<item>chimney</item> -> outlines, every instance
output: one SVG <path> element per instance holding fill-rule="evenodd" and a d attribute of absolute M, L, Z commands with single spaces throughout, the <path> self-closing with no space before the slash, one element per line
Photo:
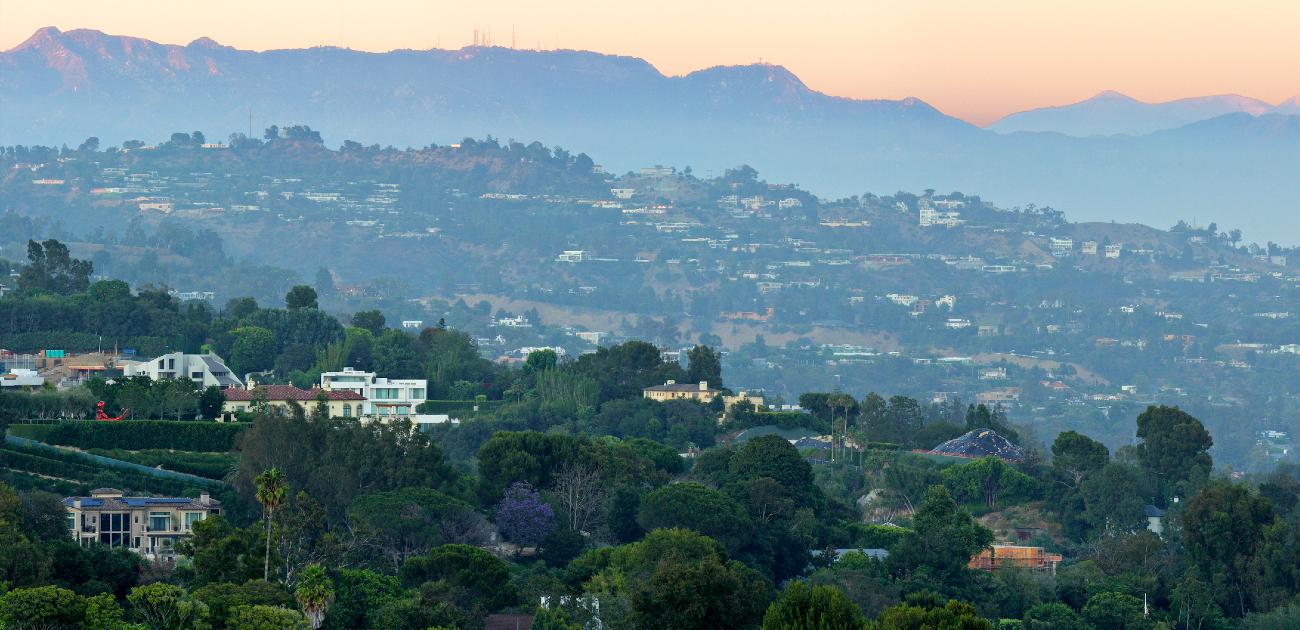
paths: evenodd
<path fill-rule="evenodd" d="M 210 505 L 210 494 L 207 492 L 201 492 L 199 499 L 199 503 L 205 506 Z"/>
<path fill-rule="evenodd" d="M 700 381 L 699 384 L 699 390 L 702 391 L 707 391 L 708 389 L 708 382 L 706 381 Z"/>
<path fill-rule="evenodd" d="M 82 506 L 82 499 L 79 497 L 74 499 L 73 504 L 75 508 L 80 509 Z"/>
<path fill-rule="evenodd" d="M 675 380 L 667 380 L 666 383 L 666 385 L 672 385 L 676 384 Z"/>

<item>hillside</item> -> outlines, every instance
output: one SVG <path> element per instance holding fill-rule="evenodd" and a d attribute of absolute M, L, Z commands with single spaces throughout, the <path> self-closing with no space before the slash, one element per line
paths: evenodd
<path fill-rule="evenodd" d="M 258 52 L 234 49 L 203 38 L 182 47 L 86 30 L 63 32 L 47 27 L 0 58 L 0 144 L 76 144 L 95 134 L 107 145 L 200 128 L 213 137 L 290 122 L 326 129 L 331 147 L 346 139 L 399 146 L 453 143 L 466 136 L 539 139 L 547 144 L 582 148 L 613 173 L 662 162 L 710 174 L 745 162 L 780 180 L 797 182 L 824 197 L 857 194 L 864 190 L 977 189 L 1011 203 L 1050 202 L 1084 220 L 1126 219 L 1161 225 L 1195 217 L 1222 216 L 1248 207 L 1241 228 L 1250 236 L 1300 243 L 1300 226 L 1289 220 L 1300 192 L 1300 123 L 1229 117 L 1210 129 L 1197 124 L 1138 137 L 1075 138 L 1052 134 L 997 134 L 949 117 L 919 100 L 854 100 L 816 93 L 783 67 L 768 65 L 709 68 L 678 77 L 665 76 L 642 59 L 577 51 L 527 51 L 495 47 L 374 53 L 328 48 Z"/>

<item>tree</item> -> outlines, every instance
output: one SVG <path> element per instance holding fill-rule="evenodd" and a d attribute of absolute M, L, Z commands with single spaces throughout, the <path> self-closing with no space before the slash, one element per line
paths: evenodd
<path fill-rule="evenodd" d="M 1251 559 L 1257 555 L 1265 537 L 1266 529 L 1276 518 L 1271 502 L 1252 493 L 1248 487 L 1219 481 L 1207 487 L 1188 501 L 1182 520 L 1189 559 L 1207 582 L 1215 585 L 1225 609 L 1236 616 L 1245 616 L 1253 602 L 1253 590 L 1248 583 Z"/>
<path fill-rule="evenodd" d="M 686 381 L 691 383 L 708 382 L 710 386 L 716 389 L 722 387 L 722 370 L 720 353 L 706 345 L 696 345 L 688 351 L 688 364 Z"/>
<path fill-rule="evenodd" d="M 874 628 L 881 630 L 926 630 L 930 629 L 977 630 L 992 630 L 991 623 L 980 617 L 973 605 L 955 600 L 948 600 L 943 606 L 921 605 L 906 603 L 886 609 L 877 619 Z"/>
<path fill-rule="evenodd" d="M 213 627 L 218 628 L 229 627 L 229 622 L 238 608 L 259 605 L 278 607 L 282 608 L 294 605 L 294 599 L 282 585 L 255 579 L 238 584 L 225 582 L 210 583 L 192 590 L 190 595 L 195 601 L 200 602 L 208 607 L 209 620 Z"/>
<path fill-rule="evenodd" d="M 279 469 L 274 467 L 265 471 L 256 478 L 256 492 L 255 497 L 263 508 L 263 516 L 266 527 L 266 547 L 264 559 L 264 580 L 269 580 L 269 573 L 271 538 L 271 527 L 275 511 L 284 503 L 288 490 L 288 482 Z"/>
<path fill-rule="evenodd" d="M 1052 445 L 1053 460 L 1052 465 L 1072 480 L 1075 487 L 1079 485 L 1085 476 L 1105 466 L 1109 460 L 1109 452 L 1106 446 L 1086 436 L 1073 431 L 1065 431 L 1058 435 Z"/>
<path fill-rule="evenodd" d="M 1142 601 L 1131 595 L 1113 592 L 1102 592 L 1091 597 L 1083 608 L 1082 615 L 1087 622 L 1100 629 L 1131 630 L 1141 630 L 1153 627 L 1153 622 L 1144 615 Z"/>
<path fill-rule="evenodd" d="M 308 629 L 308 623 L 303 614 L 291 609 L 262 605 L 242 606 L 235 609 L 227 624 L 228 630 L 304 630 Z"/>
<path fill-rule="evenodd" d="M 736 561 L 724 562 L 719 556 L 708 556 L 694 563 L 676 556 L 668 558 L 657 566 L 647 581 L 631 593 L 631 605 L 636 627 L 648 630 L 680 630 L 751 627 L 759 621 L 770 598 L 771 586 L 759 573 Z"/>
<path fill-rule="evenodd" d="M 307 567 L 303 572 L 294 591 L 294 595 L 312 630 L 317 630 L 323 625 L 326 613 L 335 596 L 333 584 L 321 566 L 316 563 Z"/>
<path fill-rule="evenodd" d="M 967 464 L 951 466 L 943 470 L 942 475 L 949 490 L 963 501 L 982 499 L 989 510 L 996 509 L 998 498 L 1003 495 L 1018 496 L 1022 497 L 1031 494 L 1036 488 L 1036 483 L 1032 478 L 1008 465 L 1002 459 L 992 456 L 988 456 Z"/>
<path fill-rule="evenodd" d="M 55 239 L 49 239 L 39 243 L 33 240 L 28 240 L 28 254 L 29 264 L 22 269 L 17 282 L 21 291 L 42 290 L 65 295 L 85 291 L 89 286 L 93 268 L 92 262 L 72 258 L 66 245 Z"/>
<path fill-rule="evenodd" d="M 318 309 L 318 297 L 315 289 L 308 285 L 294 285 L 286 295 L 285 302 L 288 310 L 309 309 Z"/>
<path fill-rule="evenodd" d="M 199 414 L 206 419 L 216 419 L 220 416 L 224 406 L 225 398 L 224 391 L 220 386 L 212 385 L 203 389 L 198 398 L 197 404 Z"/>
<path fill-rule="evenodd" d="M 563 464 L 558 472 L 554 473 L 554 484 L 552 490 L 556 502 L 567 519 L 568 529 L 577 532 L 584 532 L 593 529 L 605 496 L 603 481 L 600 468 L 592 463 L 576 461 L 570 461 Z"/>
<path fill-rule="evenodd" d="M 762 630 L 862 630 L 866 623 L 858 608 L 837 588 L 825 585 L 811 586 L 805 581 L 793 581 L 784 590 L 778 599 L 769 606 L 763 619 Z"/>
<path fill-rule="evenodd" d="M 401 582 L 397 577 L 379 574 L 368 570 L 340 569 L 332 575 L 336 594 L 335 600 L 326 617 L 324 627 L 334 630 L 380 627 L 374 622 L 375 612 L 382 608 L 384 604 L 399 599 L 403 593 Z"/>
<path fill-rule="evenodd" d="M 766 435 L 747 441 L 732 457 L 729 464 L 729 472 L 735 481 L 746 481 L 765 477 L 773 479 L 790 492 L 792 498 L 799 507 L 813 505 L 819 493 L 813 482 L 811 466 L 788 441 L 777 435 Z"/>
<path fill-rule="evenodd" d="M 527 482 L 516 482 L 506 490 L 496 510 L 496 522 L 504 538 L 521 546 L 538 545 L 554 528 L 554 514 L 550 505 L 542 501 L 540 494 Z"/>
<path fill-rule="evenodd" d="M 958 506 L 947 490 L 940 485 L 929 488 L 914 516 L 914 529 L 890 550 L 887 565 L 893 574 L 900 577 L 925 576 L 944 584 L 960 585 L 968 572 L 967 564 L 974 555 L 994 542 L 992 532 L 974 520 L 966 510 Z"/>
<path fill-rule="evenodd" d="M 362 495 L 348 507 L 348 519 L 359 535 L 391 562 L 394 571 L 398 570 L 403 562 L 412 557 L 423 555 L 437 545 L 451 543 L 480 544 L 486 541 L 488 528 L 486 522 L 470 505 L 436 490 L 425 488 L 404 488 L 399 490 Z"/>
<path fill-rule="evenodd" d="M 1210 434 L 1198 420 L 1177 407 L 1151 406 L 1137 417 L 1137 437 L 1143 440 L 1136 447 L 1137 456 L 1142 466 L 1158 484 L 1162 498 L 1167 499 L 1180 493 L 1191 493 L 1206 481 L 1212 468 L 1212 459 L 1208 452 L 1213 443 Z"/>
<path fill-rule="evenodd" d="M 739 549 L 749 537 L 750 522 L 742 507 L 728 495 L 694 482 L 686 482 L 666 485 L 648 493 L 642 498 L 637 518 L 639 526 L 647 531 L 665 528 L 684 528 L 696 531 L 721 543 L 728 549 L 734 551 Z"/>
<path fill-rule="evenodd" d="M 405 585 L 412 587 L 429 582 L 441 582 L 449 589 L 463 592 L 460 605 L 463 610 L 485 613 L 513 604 L 517 599 L 516 593 L 510 582 L 509 564 L 484 550 L 466 545 L 444 545 L 433 549 L 426 555 L 410 559 L 401 567 L 400 578 Z"/>
<path fill-rule="evenodd" d="M 547 349 L 535 350 L 529 353 L 525 362 L 525 370 L 529 372 L 541 372 L 553 369 L 556 367 L 558 361 L 556 352 L 548 347 Z"/>
<path fill-rule="evenodd" d="M 382 334 L 385 329 L 386 323 L 385 317 L 381 311 L 377 310 L 367 310 L 354 313 L 351 319 L 351 325 L 368 331 L 375 336 Z"/>
<path fill-rule="evenodd" d="M 1025 630 L 1054 630 L 1066 628 L 1084 628 L 1084 623 L 1081 617 L 1070 607 L 1060 602 L 1040 603 L 1026 611 L 1023 621 Z"/>
<path fill-rule="evenodd" d="M 1085 478 L 1079 490 L 1084 503 L 1084 518 L 1095 531 L 1110 535 L 1139 530 L 1146 526 L 1144 507 L 1145 503 L 1146 485 L 1140 470 L 1126 464 L 1112 462 Z"/>
<path fill-rule="evenodd" d="M 270 369 L 274 364 L 276 356 L 276 338 L 273 332 L 266 328 L 258 326 L 241 326 L 230 331 L 235 340 L 230 353 L 230 366 L 237 373 L 241 375 Z"/>
<path fill-rule="evenodd" d="M 209 615 L 208 606 L 189 597 L 180 587 L 163 583 L 154 583 L 132 589 L 127 598 L 134 618 L 153 630 L 182 630 L 206 628 Z"/>
<path fill-rule="evenodd" d="M 86 605 L 84 599 L 70 590 L 54 586 L 41 586 L 30 588 L 19 588 L 4 594 L 0 599 L 0 627 L 16 630 L 34 630 L 81 627 L 84 618 Z"/>

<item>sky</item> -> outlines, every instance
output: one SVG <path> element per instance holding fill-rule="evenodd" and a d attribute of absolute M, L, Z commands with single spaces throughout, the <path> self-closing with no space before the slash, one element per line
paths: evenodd
<path fill-rule="evenodd" d="M 815 90 L 859 99 L 918 97 L 949 114 L 983 125 L 1016 111 L 1083 100 L 1105 89 L 1153 102 L 1203 95 L 1237 93 L 1276 103 L 1300 93 L 1300 0 L 801 0 L 664 0 L 633 2 L 616 0 L 512 0 L 508 1 L 384 0 L 223 0 L 219 2 L 187 0 L 0 0 L 0 50 L 14 47 L 40 27 L 88 28 L 182 45 L 204 35 L 230 46 L 258 50 L 335 44 L 362 50 L 457 48 L 473 43 L 475 29 L 490 34 L 495 45 L 550 49 L 558 47 L 643 57 L 665 74 L 676 75 L 707 67 L 763 61 L 786 66 Z"/>

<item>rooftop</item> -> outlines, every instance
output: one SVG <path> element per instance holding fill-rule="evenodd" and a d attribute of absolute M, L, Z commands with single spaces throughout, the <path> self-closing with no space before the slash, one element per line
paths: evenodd
<path fill-rule="evenodd" d="M 227 401 L 253 401 L 258 392 L 265 391 L 267 401 L 297 401 L 308 402 L 317 400 L 318 396 L 323 395 L 329 400 L 360 401 L 366 400 L 363 395 L 349 390 L 324 390 L 314 387 L 310 390 L 306 390 L 290 385 L 265 385 L 251 389 L 228 389 L 225 393 Z"/>

